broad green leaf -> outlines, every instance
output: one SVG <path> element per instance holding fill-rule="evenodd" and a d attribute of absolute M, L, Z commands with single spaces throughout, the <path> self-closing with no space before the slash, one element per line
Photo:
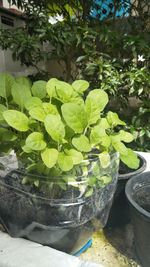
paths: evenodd
<path fill-rule="evenodd" d="M 41 157 L 44 163 L 48 168 L 52 168 L 56 163 L 58 158 L 58 151 L 56 149 L 50 148 L 46 148 L 45 150 L 41 152 Z"/>
<path fill-rule="evenodd" d="M 110 137 L 106 134 L 105 129 L 100 127 L 98 124 L 97 126 L 93 127 L 91 131 L 90 137 L 90 141 L 92 145 L 98 145 L 98 144 L 103 146 L 107 148 L 110 146 L 111 141 Z"/>
<path fill-rule="evenodd" d="M 3 112 L 7 110 L 6 106 L 5 106 L 1 104 L 0 105 L 0 121 L 4 121 Z"/>
<path fill-rule="evenodd" d="M 107 119 L 108 123 L 112 126 L 110 127 L 114 127 L 118 125 L 126 125 L 124 121 L 120 120 L 117 114 L 118 113 L 114 113 L 110 111 L 107 113 Z"/>
<path fill-rule="evenodd" d="M 112 144 L 115 150 L 121 154 L 122 155 L 127 155 L 128 154 L 128 150 L 126 146 L 121 142 L 117 141 L 119 142 L 112 142 Z"/>
<path fill-rule="evenodd" d="M 72 157 L 67 155 L 63 152 L 60 152 L 58 156 L 58 164 L 61 170 L 64 171 L 68 171 L 72 169 L 73 167 L 73 162 Z"/>
<path fill-rule="evenodd" d="M 20 76 L 21 77 L 17 77 L 15 80 L 15 82 L 21 85 L 28 87 L 30 89 L 32 85 L 32 84 L 30 80 L 31 79 L 29 79 L 26 77 Z"/>
<path fill-rule="evenodd" d="M 62 142 L 63 138 L 64 140 L 65 134 L 65 128 L 63 122 L 62 122 L 60 117 L 56 115 L 48 114 L 50 115 L 47 115 L 44 121 L 44 123 L 46 130 L 53 140 L 57 142 Z"/>
<path fill-rule="evenodd" d="M 37 97 L 41 99 L 45 98 L 47 93 L 46 88 L 46 86 L 47 82 L 42 80 L 40 80 L 35 82 L 34 82 L 32 87 L 31 89 L 33 96 Z"/>
<path fill-rule="evenodd" d="M 26 145 L 25 144 L 22 148 L 22 150 L 26 153 L 31 153 L 32 151 L 33 150 Z"/>
<path fill-rule="evenodd" d="M 102 152 L 104 153 L 99 154 L 99 157 L 102 168 L 107 168 L 110 164 L 110 155 L 106 152 Z"/>
<path fill-rule="evenodd" d="M 128 147 L 127 152 L 127 154 L 125 155 L 122 154 L 120 157 L 121 161 L 123 161 L 129 168 L 133 169 L 137 169 L 139 166 L 140 162 L 139 158 L 138 158 L 136 153 L 130 149 Z"/>
<path fill-rule="evenodd" d="M 93 193 L 94 191 L 92 187 L 88 188 L 88 189 L 85 194 L 85 197 L 90 197 Z"/>
<path fill-rule="evenodd" d="M 100 117 L 100 112 L 103 111 L 104 108 L 108 102 L 108 97 L 107 93 L 102 90 L 98 89 L 94 89 L 96 90 L 91 91 L 88 95 L 85 102 L 86 107 L 86 111 L 88 119 L 88 123 L 89 125 L 94 124 L 97 122 Z"/>
<path fill-rule="evenodd" d="M 34 107 L 36 108 L 32 108 L 29 112 L 30 116 L 38 121 L 44 122 L 46 115 L 43 108 L 41 107 Z"/>
<path fill-rule="evenodd" d="M 56 106 L 50 103 L 48 103 L 44 102 L 43 104 L 42 102 L 42 106 L 46 115 L 50 114 L 57 115 L 59 114 L 57 109 Z"/>
<path fill-rule="evenodd" d="M 101 118 L 99 124 L 98 122 L 99 127 L 103 128 L 104 129 L 109 129 L 110 127 L 110 126 L 106 118 Z"/>
<path fill-rule="evenodd" d="M 89 83 L 87 81 L 83 80 L 77 80 L 73 82 L 72 85 L 73 88 L 77 93 L 82 94 L 83 94 L 83 92 L 87 90 L 89 87 Z"/>
<path fill-rule="evenodd" d="M 58 79 L 54 78 L 53 78 L 49 80 L 46 85 L 46 89 L 48 94 L 51 98 L 53 97 L 57 97 L 56 92 L 56 84 L 58 83 Z"/>
<path fill-rule="evenodd" d="M 24 107 L 26 102 L 31 96 L 31 92 L 29 87 L 25 85 L 23 85 L 19 83 L 14 83 L 11 90 L 14 102 L 20 106 L 22 110 Z"/>
<path fill-rule="evenodd" d="M 27 116 L 21 112 L 14 110 L 8 110 L 3 112 L 3 116 L 6 121 L 10 126 L 19 131 L 25 132 L 29 130 L 29 120 Z"/>
<path fill-rule="evenodd" d="M 78 105 L 79 104 L 71 103 L 67 103 L 63 105 L 62 104 L 61 111 L 62 109 L 62 114 L 68 126 L 72 129 L 77 133 L 82 133 L 87 125 L 87 119 L 85 111 L 83 107 Z"/>
<path fill-rule="evenodd" d="M 133 135 L 130 133 L 123 130 L 120 130 L 119 132 L 120 140 L 125 142 L 128 143 L 132 142 L 134 139 Z"/>
<path fill-rule="evenodd" d="M 0 73 L 0 96 L 6 99 L 11 95 L 11 88 L 14 82 L 14 80 L 13 76 L 9 75 L 11 74 L 5 73 Z"/>
<path fill-rule="evenodd" d="M 83 157 L 82 153 L 74 149 L 69 149 L 71 150 L 67 150 L 66 153 L 68 155 L 72 157 L 73 163 L 74 165 L 79 164 L 83 161 Z"/>
<path fill-rule="evenodd" d="M 66 103 L 70 102 L 71 99 L 74 92 L 72 87 L 71 85 L 67 83 L 62 81 L 58 81 L 56 84 L 56 93 L 57 97 L 56 98 L 60 100 L 62 103 Z"/>
<path fill-rule="evenodd" d="M 40 151 L 44 149 L 45 149 L 46 145 L 46 143 L 43 139 L 43 134 L 38 132 L 34 132 L 32 133 L 27 137 L 26 142 L 26 146 L 31 149 L 36 151 Z"/>
<path fill-rule="evenodd" d="M 91 146 L 89 141 L 87 137 L 83 135 L 79 135 L 81 136 L 75 137 L 73 138 L 72 141 L 73 146 L 78 150 L 82 152 L 87 152 L 91 151 Z"/>
<path fill-rule="evenodd" d="M 42 104 L 42 102 L 40 98 L 36 97 L 31 97 L 28 99 L 27 100 L 25 103 L 25 108 L 28 110 L 30 110 L 36 107 L 40 107 Z"/>

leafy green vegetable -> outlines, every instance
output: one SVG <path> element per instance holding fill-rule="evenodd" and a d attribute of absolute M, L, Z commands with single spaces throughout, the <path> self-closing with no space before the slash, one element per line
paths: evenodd
<path fill-rule="evenodd" d="M 87 152 L 91 151 L 91 146 L 88 138 L 84 135 L 80 135 L 80 136 L 75 137 L 72 139 L 72 143 L 74 147 L 78 150 L 82 152 Z"/>
<path fill-rule="evenodd" d="M 56 149 L 50 148 L 46 148 L 45 150 L 41 152 L 41 156 L 44 163 L 48 168 L 52 168 L 56 163 L 58 158 L 58 151 Z"/>
<path fill-rule="evenodd" d="M 71 103 L 67 103 L 63 105 L 62 106 L 61 108 L 63 117 L 65 120 L 65 121 L 70 128 L 74 130 L 75 133 L 82 133 L 87 125 L 87 117 L 85 111 L 83 107 L 78 105 L 79 104 Z"/>
<path fill-rule="evenodd" d="M 21 112 L 14 110 L 8 110 L 3 112 L 3 116 L 6 121 L 10 126 L 19 131 L 24 132 L 28 131 L 29 129 L 29 120 L 27 116 Z"/>
<path fill-rule="evenodd" d="M 43 139 L 43 134 L 42 134 L 38 132 L 34 132 L 32 133 L 27 137 L 26 142 L 26 146 L 31 149 L 36 151 L 40 151 L 44 149 L 46 147 L 46 143 Z"/>
<path fill-rule="evenodd" d="M 63 122 L 62 122 L 60 117 L 58 115 L 54 115 L 48 114 L 50 115 L 47 115 L 44 121 L 45 128 L 46 130 L 53 140 L 59 143 L 64 139 L 65 135 L 65 128 Z"/>
<path fill-rule="evenodd" d="M 39 81 L 34 82 L 33 85 L 31 89 L 33 96 L 37 97 L 41 99 L 45 98 L 47 93 L 46 88 L 46 83 L 47 85 L 46 81 L 39 80 Z"/>

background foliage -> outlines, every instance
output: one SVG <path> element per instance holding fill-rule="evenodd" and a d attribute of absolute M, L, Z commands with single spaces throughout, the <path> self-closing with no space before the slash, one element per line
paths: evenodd
<path fill-rule="evenodd" d="M 5 30 L 1 30 L 0 35 L 0 46 L 4 49 L 11 49 L 14 60 L 19 60 L 27 66 L 35 66 L 39 72 L 41 72 L 37 64 L 41 61 L 57 60 L 64 69 L 64 74 L 60 78 L 66 81 L 71 81 L 77 78 L 87 79 L 92 87 L 103 88 L 111 97 L 111 101 L 110 105 L 113 110 L 119 112 L 122 117 L 127 120 L 129 126 L 137 138 L 133 148 L 141 150 L 150 150 L 149 140 L 150 132 L 149 116 L 150 108 L 149 100 L 150 94 L 150 85 L 149 70 L 150 66 L 149 27 L 150 2 L 148 0 L 140 1 L 132 1 L 132 5 L 129 0 L 122 1 L 115 0 L 111 1 L 77 0 L 65 1 L 67 0 L 44 1 L 30 0 L 26 1 L 14 0 L 10 0 L 10 4 L 16 4 L 23 10 L 26 21 L 25 29 L 19 28 L 15 31 Z M 62 15 L 64 20 L 53 25 L 49 23 L 49 15 L 53 16 L 58 14 Z"/>

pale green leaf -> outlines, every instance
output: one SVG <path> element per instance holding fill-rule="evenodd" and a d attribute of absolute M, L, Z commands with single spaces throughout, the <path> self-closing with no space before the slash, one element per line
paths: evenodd
<path fill-rule="evenodd" d="M 71 103 L 67 103 L 63 105 L 62 104 L 61 111 L 62 109 L 62 114 L 68 126 L 72 129 L 77 133 L 82 133 L 87 125 L 87 119 L 85 111 L 83 107 L 78 105 L 79 104 Z"/>
<path fill-rule="evenodd" d="M 11 95 L 11 88 L 14 82 L 14 80 L 13 76 L 9 75 L 11 74 L 5 73 L 0 73 L 0 96 L 6 99 Z"/>
<path fill-rule="evenodd" d="M 67 155 L 63 152 L 60 152 L 58 156 L 58 164 L 61 170 L 64 171 L 68 171 L 72 169 L 73 167 L 73 162 L 72 157 Z"/>
<path fill-rule="evenodd" d="M 65 151 L 67 155 L 71 156 L 73 161 L 73 163 L 74 165 L 79 164 L 83 161 L 83 157 L 82 153 L 74 149 L 70 149 L 70 150 Z"/>
<path fill-rule="evenodd" d="M 102 90 L 98 89 L 94 89 L 96 90 L 91 91 L 88 95 L 85 102 L 86 107 L 86 111 L 88 119 L 88 123 L 89 125 L 94 124 L 97 122 L 100 117 L 100 112 L 103 111 L 104 108 L 108 102 L 108 97 L 107 93 Z"/>
<path fill-rule="evenodd" d="M 55 78 L 53 78 L 49 80 L 46 85 L 46 89 L 48 94 L 51 98 L 53 97 L 57 97 L 56 90 L 56 84 L 57 84 L 59 80 Z"/>
<path fill-rule="evenodd" d="M 42 102 L 42 106 L 46 115 L 50 114 L 57 115 L 59 114 L 57 109 L 56 106 L 50 103 L 48 103 L 44 102 L 43 104 Z"/>
<path fill-rule="evenodd" d="M 91 146 L 89 141 L 87 137 L 83 135 L 79 135 L 81 136 L 75 137 L 73 138 L 72 141 L 73 146 L 78 150 L 82 152 L 87 152 L 91 151 Z"/>
<path fill-rule="evenodd" d="M 119 132 L 120 140 L 125 142 L 128 143 L 132 142 L 134 139 L 133 135 L 130 133 L 123 130 L 120 130 Z"/>
<path fill-rule="evenodd" d="M 22 85 L 28 87 L 30 89 L 32 85 L 32 84 L 29 78 L 22 76 L 18 77 L 15 79 L 15 82 L 21 85 L 22 87 Z"/>
<path fill-rule="evenodd" d="M 98 144 L 103 146 L 105 147 L 109 147 L 111 142 L 111 141 L 110 137 L 106 134 L 105 129 L 100 127 L 98 124 L 97 126 L 93 127 L 91 131 L 90 137 L 90 141 L 92 145 L 98 145 Z"/>
<path fill-rule="evenodd" d="M 25 108 L 30 111 L 32 109 L 36 107 L 40 107 L 42 104 L 42 102 L 40 98 L 36 97 L 31 97 L 26 100 L 28 101 L 25 101 Z"/>
<path fill-rule="evenodd" d="M 82 94 L 83 94 L 83 92 L 87 90 L 89 87 L 89 82 L 88 82 L 84 80 L 77 80 L 73 82 L 72 85 L 73 88 L 77 93 Z"/>
<path fill-rule="evenodd" d="M 50 148 L 46 148 L 45 150 L 41 152 L 41 157 L 44 163 L 48 168 L 52 168 L 56 163 L 58 158 L 58 151 L 56 149 Z"/>
<path fill-rule="evenodd" d="M 46 130 L 53 140 L 57 142 L 62 142 L 63 138 L 64 140 L 65 134 L 65 128 L 63 122 L 62 122 L 60 117 L 56 115 L 48 114 L 50 115 L 47 115 L 44 121 L 44 123 Z"/>
<path fill-rule="evenodd" d="M 42 80 L 41 80 L 34 82 L 32 87 L 31 89 L 33 96 L 37 97 L 41 99 L 45 98 L 47 93 L 46 88 L 47 82 Z"/>
<path fill-rule="evenodd" d="M 26 153 L 31 153 L 32 151 L 32 149 L 26 145 L 24 145 L 23 147 L 22 145 L 22 150 Z"/>
<path fill-rule="evenodd" d="M 44 121 L 46 117 L 46 115 L 44 111 L 43 107 L 34 107 L 36 108 L 32 108 L 29 112 L 30 116 L 36 120 L 39 121 L 44 122 Z"/>
<path fill-rule="evenodd" d="M 27 137 L 26 142 L 26 146 L 31 149 L 36 151 L 40 151 L 44 149 L 46 147 L 46 143 L 43 139 L 43 134 L 38 132 L 34 132 L 32 133 Z"/>
<path fill-rule="evenodd" d="M 136 153 L 130 149 L 128 147 L 127 152 L 128 153 L 124 155 L 123 153 L 120 157 L 121 161 L 123 161 L 129 168 L 133 169 L 137 169 L 139 167 L 140 161 Z"/>
<path fill-rule="evenodd" d="M 100 128 L 105 129 L 109 129 L 110 127 L 110 126 L 106 118 L 101 118 L 99 123 L 98 124 Z"/>
<path fill-rule="evenodd" d="M 22 110 L 24 107 L 26 102 L 30 97 L 31 99 L 31 92 L 29 87 L 25 85 L 23 85 L 19 83 L 14 83 L 11 90 L 14 102 L 20 106 Z"/>
<path fill-rule="evenodd" d="M 25 132 L 29 130 L 29 120 L 27 116 L 21 112 L 14 110 L 8 110 L 3 112 L 3 116 L 6 121 L 10 126 L 19 131 Z"/>
<path fill-rule="evenodd" d="M 62 103 L 66 103 L 70 102 L 71 99 L 74 92 L 72 87 L 71 85 L 67 83 L 62 81 L 58 81 L 56 84 L 55 91 L 56 89 L 56 98 L 60 100 Z"/>
<path fill-rule="evenodd" d="M 102 152 L 104 153 L 99 154 L 99 157 L 102 168 L 107 168 L 110 164 L 110 155 L 106 152 Z"/>
<path fill-rule="evenodd" d="M 1 104 L 0 105 L 0 121 L 4 121 L 3 112 L 7 110 L 6 106 L 5 106 Z"/>
<path fill-rule="evenodd" d="M 107 119 L 108 123 L 112 126 L 110 127 L 114 127 L 118 125 L 126 125 L 124 121 L 120 120 L 117 114 L 118 113 L 114 113 L 110 111 L 107 113 Z"/>
<path fill-rule="evenodd" d="M 128 150 L 126 146 L 121 142 L 117 141 L 119 142 L 116 142 L 112 141 L 112 146 L 113 144 L 114 149 L 122 155 L 127 155 L 128 154 Z"/>

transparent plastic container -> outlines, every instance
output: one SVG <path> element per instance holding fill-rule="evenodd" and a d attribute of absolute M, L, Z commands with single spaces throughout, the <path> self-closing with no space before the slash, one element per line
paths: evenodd
<path fill-rule="evenodd" d="M 110 164 L 103 169 L 98 158 L 85 161 L 83 162 L 76 173 L 76 181 L 71 173 L 60 177 L 45 177 L 17 170 L 11 172 L 3 178 L 0 179 L 0 220 L 4 227 L 11 236 L 18 237 L 23 237 L 28 239 L 54 248 L 69 253 L 75 253 L 90 239 L 93 232 L 97 227 L 102 227 L 106 224 L 114 193 L 116 189 L 118 173 L 118 168 L 119 162 L 117 152 L 111 156 Z M 25 177 L 33 181 L 35 181 L 40 178 L 41 184 L 38 188 L 29 184 L 25 185 L 21 182 Z M 108 184 L 104 184 L 106 180 L 110 180 Z M 96 182 L 93 183 L 93 178 Z"/>

